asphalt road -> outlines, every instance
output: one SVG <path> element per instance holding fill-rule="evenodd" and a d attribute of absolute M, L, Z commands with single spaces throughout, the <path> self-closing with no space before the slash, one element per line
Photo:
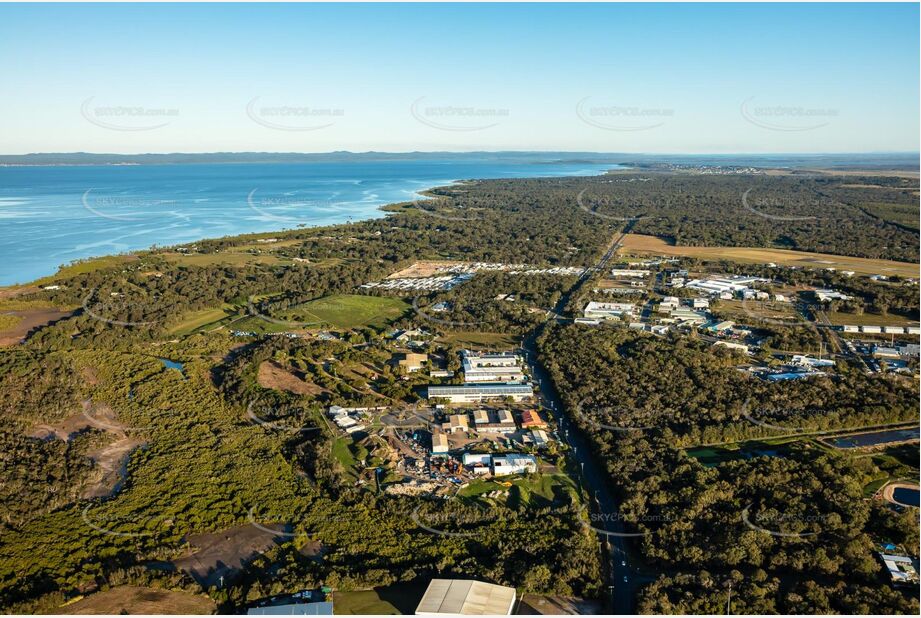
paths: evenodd
<path fill-rule="evenodd" d="M 635 598 L 639 582 L 636 576 L 636 570 L 631 568 L 625 546 L 632 531 L 626 530 L 620 514 L 619 503 L 605 481 L 606 473 L 591 455 L 588 438 L 566 415 L 566 411 L 548 373 L 538 359 L 536 340 L 546 327 L 546 321 L 523 340 L 522 346 L 543 406 L 552 410 L 559 423 L 559 434 L 572 449 L 573 456 L 581 471 L 580 481 L 593 500 L 591 504 L 591 524 L 598 533 L 603 553 L 608 559 L 604 569 L 607 580 L 605 584 L 609 592 L 608 603 L 609 611 L 613 614 L 627 615 L 635 613 Z M 572 296 L 593 273 L 605 269 L 620 247 L 623 238 L 633 226 L 632 220 L 609 245 L 594 267 L 587 270 L 580 279 L 559 301 L 552 311 L 548 312 L 548 321 L 569 320 L 564 315 L 565 308 Z"/>
<path fill-rule="evenodd" d="M 536 339 L 542 328 L 524 339 L 523 348 L 543 405 L 553 411 L 559 423 L 559 433 L 572 449 L 574 459 L 581 468 L 581 480 L 588 494 L 594 498 L 591 510 L 591 524 L 598 532 L 604 553 L 608 558 L 608 565 L 604 568 L 607 578 L 606 585 L 610 593 L 608 600 L 611 614 L 635 614 L 634 601 L 638 585 L 634 571 L 630 566 L 624 544 L 630 537 L 618 536 L 627 533 L 619 514 L 619 503 L 609 489 L 605 479 L 606 474 L 591 455 L 587 437 L 566 417 L 565 410 L 548 373 L 539 362 L 536 350 Z"/>

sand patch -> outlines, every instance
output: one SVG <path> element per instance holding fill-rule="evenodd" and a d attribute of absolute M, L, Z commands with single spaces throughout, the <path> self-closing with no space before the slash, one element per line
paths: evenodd
<path fill-rule="evenodd" d="M 302 380 L 274 361 L 265 361 L 258 367 L 257 383 L 264 388 L 280 390 L 300 395 L 314 395 L 324 392 L 323 388 L 311 383 Z"/>

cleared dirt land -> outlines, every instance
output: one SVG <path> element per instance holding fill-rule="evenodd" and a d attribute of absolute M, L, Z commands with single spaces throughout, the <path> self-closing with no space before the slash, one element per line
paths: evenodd
<path fill-rule="evenodd" d="M 880 260 L 778 249 L 743 247 L 714 247 L 676 246 L 659 237 L 634 234 L 628 234 L 624 237 L 622 252 L 689 257 L 701 259 L 717 260 L 722 259 L 736 262 L 765 264 L 770 262 L 780 265 L 819 268 L 835 268 L 841 270 L 849 270 L 862 274 L 876 274 L 897 275 L 905 277 L 918 277 L 918 265 L 887 260 Z"/>
<path fill-rule="evenodd" d="M 7 328 L 0 326 L 0 346 L 6 346 L 15 345 L 23 341 L 32 330 L 48 324 L 70 315 L 73 312 L 47 308 L 32 309 L 4 312 L 2 317 L 15 318 L 6 320 L 0 320 L 0 325 L 10 324 Z"/>
<path fill-rule="evenodd" d="M 207 596 L 145 587 L 123 586 L 94 594 L 75 602 L 53 610 L 54 614 L 77 615 L 96 615 L 145 614 L 150 615 L 175 614 L 213 614 L 216 610 L 216 604 Z"/>
<path fill-rule="evenodd" d="M 206 588 L 217 585 L 224 579 L 229 580 L 254 558 L 285 538 L 287 526 L 281 524 L 242 525 L 225 531 L 206 534 L 192 535 L 186 540 L 198 550 L 186 557 L 172 561 L 175 567 L 190 574 L 197 582 Z"/>
<path fill-rule="evenodd" d="M 314 384 L 306 382 L 294 375 L 274 361 L 265 361 L 259 365 L 257 378 L 258 384 L 264 388 L 280 390 L 300 395 L 315 395 L 324 391 L 324 389 Z"/>

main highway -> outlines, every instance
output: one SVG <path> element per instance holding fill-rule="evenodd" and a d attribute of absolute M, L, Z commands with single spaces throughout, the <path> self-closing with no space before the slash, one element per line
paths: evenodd
<path fill-rule="evenodd" d="M 594 267 L 587 269 L 578 282 L 565 294 L 548 314 L 548 319 L 523 340 L 522 347 L 542 404 L 551 411 L 558 422 L 560 436 L 568 445 L 581 474 L 580 481 L 590 498 L 591 524 L 598 534 L 601 545 L 602 555 L 606 557 L 607 563 L 604 568 L 610 613 L 623 615 L 635 613 L 634 601 L 639 583 L 635 569 L 631 568 L 625 544 L 631 537 L 620 516 L 619 503 L 606 480 L 606 472 L 591 454 L 588 438 L 578 426 L 569 419 L 560 397 L 546 368 L 541 364 L 537 349 L 537 340 L 549 322 L 560 320 L 570 299 L 593 274 L 606 269 L 632 226 L 632 220 L 610 243 Z"/>

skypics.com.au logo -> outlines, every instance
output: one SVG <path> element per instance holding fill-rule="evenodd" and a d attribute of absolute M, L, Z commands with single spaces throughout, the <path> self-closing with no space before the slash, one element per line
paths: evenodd
<path fill-rule="evenodd" d="M 173 120 L 179 116 L 179 110 L 175 108 L 167 108 L 126 105 L 94 105 L 95 97 L 89 97 L 81 103 L 80 112 L 83 118 L 95 126 L 109 130 L 124 132 L 135 132 L 156 130 L 168 126 Z"/>

